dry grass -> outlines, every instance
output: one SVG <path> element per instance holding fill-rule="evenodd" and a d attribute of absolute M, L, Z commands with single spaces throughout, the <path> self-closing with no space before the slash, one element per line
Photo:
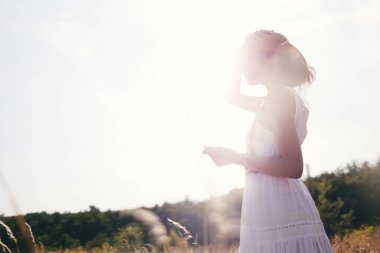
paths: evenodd
<path fill-rule="evenodd" d="M 188 248 L 184 249 L 172 247 L 164 248 L 166 249 L 161 252 L 168 253 L 237 253 L 238 249 L 238 246 L 235 246 L 231 247 L 206 247 Z M 157 253 L 158 251 L 150 249 L 147 247 L 142 247 L 141 249 L 129 251 L 123 251 L 117 250 L 113 248 L 108 245 L 104 247 L 90 250 L 76 249 L 68 249 L 60 251 L 55 252 L 58 253 L 122 253 L 120 252 L 129 253 Z"/>
<path fill-rule="evenodd" d="M 332 240 L 332 246 L 334 253 L 380 253 L 380 226 L 375 227 L 371 226 L 366 226 L 351 233 L 343 237 L 336 235 Z"/>
<path fill-rule="evenodd" d="M 238 253 L 238 245 L 228 247 L 218 246 L 201 247 L 201 246 L 194 247 L 194 244 L 184 243 L 182 247 L 176 247 L 164 246 L 161 251 L 157 251 L 153 245 L 145 244 L 138 249 L 126 247 L 122 248 L 115 248 L 105 242 L 100 248 L 95 248 L 90 250 L 86 250 L 82 248 L 60 250 L 54 252 L 61 253 L 130 253 L 156 253 L 160 252 L 169 253 Z M 331 239 L 331 243 L 334 253 L 380 253 L 380 226 L 375 227 L 371 226 L 366 226 L 356 230 L 349 234 L 342 237 L 337 235 Z M 26 223 L 29 234 L 28 238 L 33 246 L 29 251 L 35 253 L 42 253 L 46 252 L 42 244 L 36 245 L 32 231 L 29 225 Z M 9 227 L 4 223 L 0 221 L 0 226 L 6 229 L 7 234 L 12 241 L 17 243 L 17 241 Z M 12 253 L 11 249 L 2 242 L 0 237 L 0 251 L 3 252 Z M 183 231 L 187 231 L 185 227 L 181 226 L 179 223 L 172 221 L 175 226 L 180 227 Z M 183 240 L 185 241 L 192 235 L 184 233 Z M 125 245 L 129 245 L 127 241 Z M 188 245 L 193 246 L 193 247 L 186 246 Z"/>
<path fill-rule="evenodd" d="M 337 235 L 331 240 L 331 243 L 334 253 L 380 253 L 380 225 L 376 228 L 370 226 L 357 230 L 350 234 L 342 237 Z M 238 253 L 238 245 L 230 247 L 208 247 L 186 248 L 167 248 L 162 252 L 169 253 Z M 118 251 L 109 246 L 109 247 L 106 246 L 100 249 L 94 249 L 89 252 L 96 253 L 116 253 L 120 251 Z M 66 250 L 59 253 L 86 253 L 90 251 L 78 250 Z M 141 248 L 141 249 L 129 252 L 138 253 L 142 253 L 155 252 L 157 251 L 151 251 L 147 248 Z"/>

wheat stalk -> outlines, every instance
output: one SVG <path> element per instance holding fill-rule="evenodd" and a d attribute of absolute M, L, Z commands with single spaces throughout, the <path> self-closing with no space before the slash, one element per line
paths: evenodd
<path fill-rule="evenodd" d="M 3 250 L 2 249 L 3 253 L 5 248 L 6 249 L 8 253 L 12 253 L 12 252 L 7 245 L 2 242 L 0 238 L 0 246 L 1 246 Z"/>
<path fill-rule="evenodd" d="M 171 218 L 167 218 L 168 222 L 175 227 L 177 232 L 180 236 L 182 238 L 186 240 L 190 245 L 195 247 L 198 246 L 198 236 L 196 233 L 195 239 L 193 236 L 187 229 L 186 227 L 182 225 L 178 222 L 170 219 Z"/>
<path fill-rule="evenodd" d="M 4 222 L 0 220 L 0 225 L 4 227 L 10 239 L 12 239 L 15 244 L 17 244 L 18 243 L 16 238 L 9 227 L 10 226 L 7 226 Z"/>
<path fill-rule="evenodd" d="M 11 189 L 0 167 L 0 186 L 4 187 L 5 192 L 9 197 L 12 206 L 14 210 L 17 214 L 15 217 L 16 223 L 20 229 L 21 235 L 22 236 L 31 252 L 37 252 L 35 247 L 33 249 L 33 242 L 30 241 L 28 237 L 28 232 L 25 230 L 27 230 L 24 225 L 25 219 L 23 215 L 21 215 L 21 210 L 17 204 L 17 202 Z M 34 244 L 35 245 L 35 241 Z"/>
<path fill-rule="evenodd" d="M 38 253 L 37 247 L 33 233 L 30 225 L 26 222 L 24 223 L 28 229 L 30 237 L 31 242 L 33 246 L 33 251 Z"/>

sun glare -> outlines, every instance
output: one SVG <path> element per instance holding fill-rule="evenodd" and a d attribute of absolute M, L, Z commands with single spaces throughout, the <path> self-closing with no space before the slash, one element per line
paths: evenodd
<path fill-rule="evenodd" d="M 243 147 L 244 140 L 241 132 L 245 132 L 248 125 L 235 126 L 238 112 L 233 107 L 223 100 L 223 93 L 227 84 L 234 58 L 234 54 L 240 43 L 237 39 L 240 36 L 233 36 L 220 33 L 210 34 L 210 30 L 206 27 L 199 26 L 200 29 L 197 34 L 197 41 L 187 38 L 179 42 L 179 50 L 181 53 L 178 58 L 181 87 L 180 92 L 179 106 L 182 112 L 182 119 L 185 130 L 185 140 L 191 148 L 197 151 L 190 159 L 194 159 L 198 160 L 197 166 L 202 166 L 196 170 L 201 171 L 205 181 L 208 185 L 207 190 L 209 194 L 222 194 L 237 186 L 241 186 L 243 182 L 243 171 L 234 169 L 229 167 L 217 168 L 208 157 L 201 153 L 204 145 L 224 146 L 241 150 Z"/>

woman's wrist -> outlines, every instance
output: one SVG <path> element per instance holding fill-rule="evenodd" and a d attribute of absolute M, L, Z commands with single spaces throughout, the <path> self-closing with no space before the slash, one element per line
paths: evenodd
<path fill-rule="evenodd" d="M 235 157 L 234 155 L 233 163 L 239 165 L 246 166 L 246 157 L 247 155 L 243 153 L 236 152 Z"/>
<path fill-rule="evenodd" d="M 236 152 L 234 159 L 234 164 L 240 165 L 244 167 L 246 171 L 252 171 L 259 172 L 254 169 L 252 169 L 252 165 L 253 159 L 254 156 L 243 153 Z"/>

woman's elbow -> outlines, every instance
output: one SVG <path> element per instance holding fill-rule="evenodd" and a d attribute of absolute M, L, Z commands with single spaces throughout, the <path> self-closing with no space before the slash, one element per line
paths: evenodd
<path fill-rule="evenodd" d="M 300 164 L 293 167 L 294 168 L 293 172 L 291 176 L 291 178 L 296 179 L 298 179 L 302 177 L 303 171 L 303 164 Z"/>
<path fill-rule="evenodd" d="M 293 162 L 295 161 L 288 163 L 288 178 L 294 179 L 298 179 L 302 177 L 303 171 L 303 162 Z"/>
<path fill-rule="evenodd" d="M 290 178 L 295 179 L 300 179 L 301 178 L 303 173 L 302 174 L 302 170 L 301 172 L 297 172 Z"/>

